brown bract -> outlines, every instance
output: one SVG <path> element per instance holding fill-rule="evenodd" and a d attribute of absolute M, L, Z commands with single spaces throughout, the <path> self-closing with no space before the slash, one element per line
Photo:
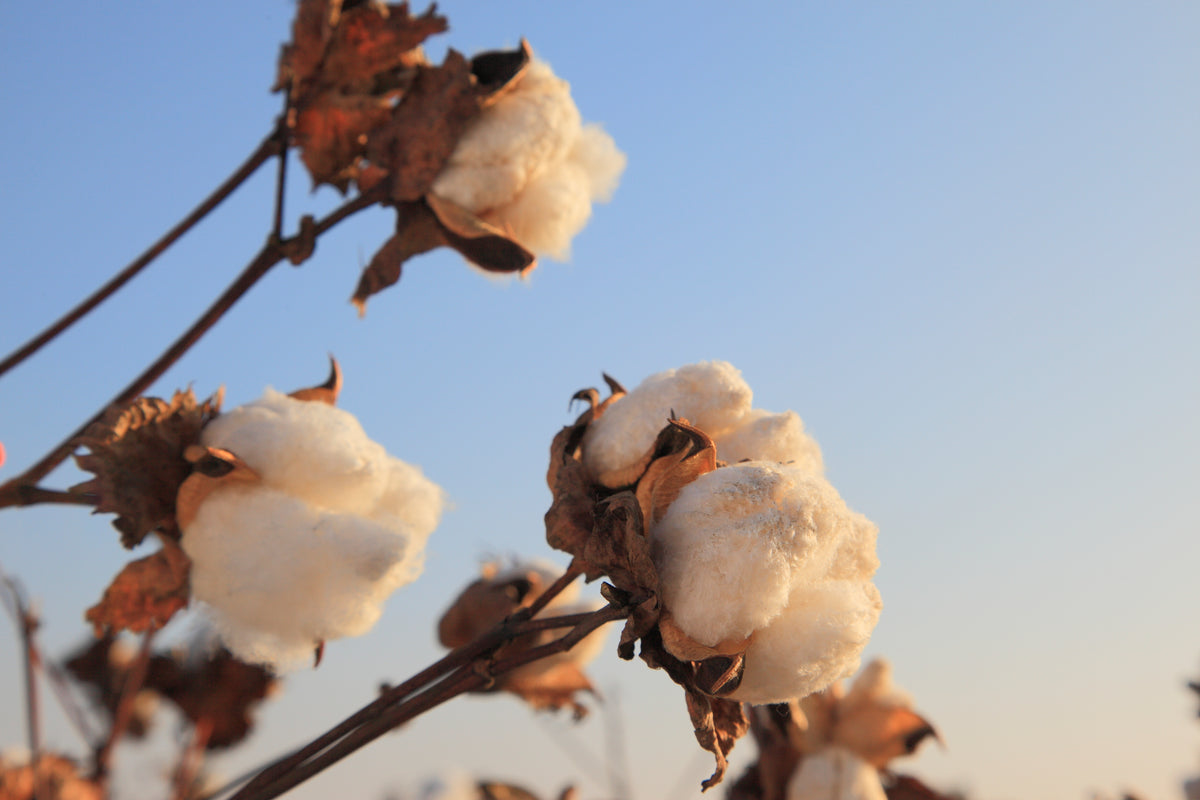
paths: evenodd
<path fill-rule="evenodd" d="M 105 793 L 98 783 L 80 777 L 78 768 L 73 761 L 55 754 L 42 753 L 35 765 L 27 765 L 8 767 L 0 759 L 0 800 L 72 800 L 103 800 Z"/>
<path fill-rule="evenodd" d="M 438 638 L 443 647 L 456 648 L 469 643 L 520 609 L 530 607 L 549 586 L 541 572 L 531 569 L 516 575 L 506 574 L 499 579 L 497 565 L 489 564 L 484 566 L 484 576 L 463 590 L 438 622 Z M 498 676 L 485 691 L 504 691 L 517 695 L 534 709 L 551 709 L 572 708 L 577 718 L 582 717 L 588 710 L 574 699 L 579 691 L 594 693 L 594 688 L 578 663 L 566 658 L 551 658 L 533 662 Z M 497 659 L 512 656 L 549 643 L 562 634 L 558 631 L 541 631 L 520 636 L 497 650 L 492 656 Z M 552 608 L 541 616 L 553 616 Z"/>
<path fill-rule="evenodd" d="M 175 656 L 159 655 L 150 660 L 144 686 L 158 693 L 178 707 L 183 714 L 199 728 L 203 727 L 209 731 L 206 746 L 209 750 L 229 747 L 241 741 L 253 727 L 252 712 L 255 706 L 272 692 L 278 681 L 268 668 L 240 661 L 226 650 L 222 649 L 201 660 L 189 662 Z"/>
<path fill-rule="evenodd" d="M 72 487 L 72 491 L 97 495 L 96 513 L 115 513 L 113 524 L 121 534 L 122 544 L 129 548 L 139 545 L 147 534 L 156 530 L 176 539 L 179 535 L 175 520 L 176 493 L 191 469 L 183 452 L 198 441 L 201 429 L 218 414 L 222 396 L 221 391 L 202 403 L 197 402 L 192 390 L 174 393 L 170 401 L 149 397 L 138 398 L 124 405 L 111 408 L 76 441 L 76 445 L 88 448 L 88 453 L 74 457 L 79 468 L 95 474 L 95 478 Z"/>
<path fill-rule="evenodd" d="M 190 561 L 174 539 L 161 536 L 161 549 L 149 556 L 130 562 L 121 570 L 105 591 L 99 603 L 86 610 L 85 619 L 92 624 L 97 637 L 127 629 L 134 633 L 161 628 L 176 612 L 188 606 Z"/>
<path fill-rule="evenodd" d="M 693 641 L 674 625 L 660 601 L 660 587 L 648 532 L 688 483 L 718 467 L 714 441 L 703 431 L 680 419 L 667 419 L 654 444 L 634 467 L 617 474 L 594 476 L 584 467 L 582 450 L 586 428 L 626 392 L 622 386 L 605 375 L 611 393 L 603 402 L 595 389 L 582 390 L 571 399 L 589 403 L 587 409 L 553 438 L 547 480 L 553 501 L 545 517 L 547 540 L 553 547 L 570 553 L 589 580 L 608 577 L 602 593 L 612 602 L 632 607 L 618 644 L 618 655 L 629 660 L 637 653 L 652 668 L 662 669 L 683 689 L 697 741 L 715 756 L 717 768 L 703 786 L 706 790 L 720 782 L 727 767 L 727 755 L 748 724 L 741 704 L 721 698 L 740 684 L 748 641 L 723 642 L 712 648 Z"/>

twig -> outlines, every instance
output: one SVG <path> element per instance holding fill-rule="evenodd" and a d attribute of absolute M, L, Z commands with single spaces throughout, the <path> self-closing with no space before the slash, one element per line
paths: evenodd
<path fill-rule="evenodd" d="M 138 655 L 130 667 L 123 686 L 121 696 L 114 714 L 111 728 L 108 735 L 95 756 L 94 776 L 98 782 L 103 782 L 108 774 L 110 761 L 113 749 L 129 724 L 134 710 L 136 698 L 142 687 L 146 676 L 151 655 L 151 644 L 157 629 L 152 625 L 144 634 Z"/>
<path fill-rule="evenodd" d="M 289 119 L 291 108 L 291 92 L 284 92 L 284 105 L 275 132 L 278 142 L 278 162 L 274 211 L 272 230 L 275 240 L 281 241 L 283 237 L 282 231 L 284 210 L 284 203 L 290 129 Z"/>
<path fill-rule="evenodd" d="M 529 607 L 529 616 L 533 617 L 543 609 L 580 575 L 583 574 L 583 569 L 577 565 L 577 560 L 573 559 L 563 574 L 543 592 L 541 593 Z"/>
<path fill-rule="evenodd" d="M 56 504 L 94 506 L 100 501 L 96 494 L 49 489 L 38 486 L 31 486 L 22 488 L 22 505 L 29 506 L 40 504 Z"/>
<path fill-rule="evenodd" d="M 38 658 L 34 643 L 34 633 L 39 625 L 36 615 L 30 610 L 23 591 L 16 580 L 5 574 L 0 577 L 7 590 L 5 603 L 19 630 L 23 646 L 26 705 L 27 745 L 30 752 L 30 762 L 36 771 L 41 749 L 40 720 L 36 676 Z"/>
<path fill-rule="evenodd" d="M 196 722 L 189 742 L 181 756 L 174 778 L 174 800 L 189 800 L 193 795 L 194 785 L 204 760 L 204 753 L 213 729 L 213 722 L 209 717 L 203 717 Z"/>
<path fill-rule="evenodd" d="M 269 241 L 235 280 L 186 332 L 179 337 L 166 351 L 129 385 L 38 462 L 24 472 L 0 486 L 0 508 L 28 505 L 34 485 L 65 460 L 75 450 L 75 440 L 110 407 L 128 402 L 142 393 L 177 361 L 256 283 L 274 266 L 292 253 L 289 246 L 293 240 L 282 242 Z M 380 200 L 381 192 L 367 192 L 345 203 L 322 220 L 309 225 L 310 236 L 319 236 L 349 216 Z"/>
<path fill-rule="evenodd" d="M 511 624 L 512 617 L 475 641 L 453 652 L 436 667 L 451 658 L 462 663 L 447 677 L 425 690 L 389 704 L 382 698 L 365 707 L 312 743 L 264 772 L 232 796 L 231 800 L 270 800 L 327 768 L 385 733 L 460 694 L 483 687 L 495 676 L 503 674 L 526 664 L 567 650 L 602 624 L 628 616 L 629 607 L 610 605 L 588 615 L 567 634 L 552 642 L 494 662 L 484 674 L 473 662 L 478 655 L 465 660 L 466 651 L 497 649 L 496 638 L 502 644 L 514 638 L 518 627 Z M 415 681 L 411 680 L 389 692 L 389 696 L 396 696 L 399 690 Z"/>
<path fill-rule="evenodd" d="M 38 335 L 0 362 L 0 375 L 4 374 L 32 355 L 121 288 L 213 210 L 230 195 L 280 148 L 278 131 L 273 131 L 234 172 L 189 214 L 149 248 L 90 296 Z"/>

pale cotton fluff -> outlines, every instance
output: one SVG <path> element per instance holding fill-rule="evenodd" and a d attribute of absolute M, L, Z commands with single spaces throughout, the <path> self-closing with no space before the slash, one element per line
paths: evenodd
<path fill-rule="evenodd" d="M 694 364 L 654 374 L 606 408 L 605 412 L 589 426 L 584 441 L 584 462 L 594 476 L 617 474 L 635 464 L 646 454 L 673 412 L 714 438 L 719 459 L 730 463 L 748 459 L 789 463 L 818 474 L 824 470 L 819 446 L 805 431 L 799 416 L 791 411 L 776 414 L 752 407 L 752 391 L 738 370 L 728 362 L 713 361 Z"/>
<path fill-rule="evenodd" d="M 608 630 L 602 626 L 579 641 L 568 651 L 532 662 L 517 669 L 514 674 L 529 676 L 542 673 L 565 661 L 571 661 L 581 666 L 592 662 L 603 648 Z M 580 599 L 580 581 L 576 580 L 565 587 L 537 615 L 538 619 L 594 612 L 605 604 L 599 597 Z M 533 559 L 528 561 L 518 562 L 489 579 L 493 584 L 502 585 L 526 576 L 531 572 L 537 573 L 543 591 L 563 575 L 563 570 L 549 562 L 541 559 Z M 537 644 L 544 644 L 561 637 L 566 629 L 543 632 Z"/>
<path fill-rule="evenodd" d="M 882 786 L 876 769 L 849 751 L 841 748 L 831 747 L 814 754 L 806 754 L 789 781 L 787 789 L 787 800 L 886 800 L 886 793 Z"/>
<path fill-rule="evenodd" d="M 520 78 L 478 116 L 459 141 L 453 154 L 431 187 L 434 194 L 462 206 L 509 234 L 528 249 L 564 261 L 569 255 L 570 242 L 589 220 L 593 201 L 608 201 L 627 162 L 609 135 L 596 125 L 583 126 L 567 82 L 557 77 L 546 63 L 534 59 Z"/>
<path fill-rule="evenodd" d="M 202 501 L 193 521 L 183 530 L 182 546 L 192 560 L 192 595 L 212 608 L 215 623 L 228 648 L 245 661 L 286 665 L 310 656 L 316 642 L 364 633 L 375 623 L 389 594 L 421 573 L 425 541 L 439 521 L 444 501 L 442 491 L 416 468 L 394 458 L 368 438 L 352 414 L 323 403 L 297 400 L 268 389 L 263 398 L 219 416 L 202 431 L 201 443 L 233 452 L 261 477 L 261 483 L 219 485 Z"/>
<path fill-rule="evenodd" d="M 693 640 L 710 648 L 749 639 L 742 682 L 729 697 L 752 703 L 783 702 L 810 694 L 853 672 L 882 608 L 878 592 L 871 579 L 878 565 L 875 549 L 877 528 L 863 516 L 849 510 L 827 480 L 799 466 L 747 461 L 708 472 L 685 486 L 650 533 L 665 606 L 675 624 Z"/>

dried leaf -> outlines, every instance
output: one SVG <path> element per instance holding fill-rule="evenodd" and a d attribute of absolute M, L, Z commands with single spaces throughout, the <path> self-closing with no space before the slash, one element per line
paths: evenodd
<path fill-rule="evenodd" d="M 358 176 L 361 160 L 365 154 L 368 134 L 386 122 L 392 113 L 389 99 L 370 96 L 344 95 L 336 91 L 328 91 L 314 98 L 294 114 L 293 133 L 303 162 L 313 180 L 314 185 L 329 184 L 345 194 L 351 182 Z"/>
<path fill-rule="evenodd" d="M 73 800 L 103 800 L 105 793 L 100 785 L 90 780 L 80 777 L 78 768 L 74 762 L 56 754 L 42 752 L 36 763 L 9 767 L 0 758 L 0 800 Z"/>
<path fill-rule="evenodd" d="M 748 712 L 751 732 L 758 748 L 758 758 L 735 783 L 728 793 L 729 800 L 785 800 L 788 782 L 801 759 L 801 753 L 794 744 L 799 729 L 793 717 L 794 703 L 749 707 Z"/>
<path fill-rule="evenodd" d="M 937 737 L 936 731 L 930 723 L 910 709 L 896 706 L 891 707 L 873 704 L 865 704 L 838 718 L 833 733 L 832 743 L 845 747 L 878 769 L 884 768 L 893 758 L 913 753 L 927 737 Z"/>
<path fill-rule="evenodd" d="M 106 590 L 100 602 L 86 611 L 85 619 L 93 625 L 97 638 L 108 632 L 127 630 L 137 633 L 164 626 L 175 613 L 188 605 L 190 561 L 179 546 L 171 539 L 163 538 L 161 549 L 149 556 L 129 563 L 121 571 Z"/>
<path fill-rule="evenodd" d="M 575 700 L 575 692 L 584 691 L 595 694 L 594 686 L 574 661 L 560 661 L 543 670 L 527 670 L 519 669 L 500 677 L 498 687 L 520 697 L 535 710 L 571 708 L 577 720 L 586 715 L 588 709 Z"/>
<path fill-rule="evenodd" d="M 695 691 L 685 690 L 687 705 L 696 738 L 702 747 L 713 754 L 716 762 L 714 773 L 702 783 L 702 789 L 707 790 L 721 782 L 728 767 L 727 757 L 736 742 L 748 730 L 748 722 L 742 705 L 736 702 L 708 697 Z"/>
<path fill-rule="evenodd" d="M 88 687 L 95 701 L 108 712 L 110 718 L 114 717 L 123 695 L 131 665 L 134 659 L 134 651 L 113 635 L 107 634 L 92 641 L 70 656 L 64 663 L 65 669 L 76 679 Z M 123 734 L 133 739 L 142 739 L 147 732 L 157 703 L 155 693 L 142 689 L 132 705 L 132 711 Z"/>
<path fill-rule="evenodd" d="M 419 66 L 410 86 L 394 110 L 389 121 L 371 134 L 367 144 L 367 157 L 371 162 L 388 170 L 391 174 L 389 194 L 394 202 L 412 202 L 424 197 L 456 146 L 459 138 L 480 109 L 479 96 L 467 60 L 458 52 L 450 50 L 441 66 Z"/>
<path fill-rule="evenodd" d="M 446 241 L 443 229 L 436 217 L 423 201 L 397 204 L 396 233 L 381 246 L 363 272 L 352 298 L 361 318 L 365 313 L 367 299 L 398 281 L 401 275 L 402 265 L 410 258 L 443 245 Z"/>
<path fill-rule="evenodd" d="M 294 391 L 288 395 L 293 398 L 304 401 L 321 402 L 335 407 L 343 384 L 343 376 L 339 365 L 336 359 L 330 356 L 330 375 L 323 384 Z"/>
<path fill-rule="evenodd" d="M 496 564 L 485 565 L 483 577 L 473 582 L 463 590 L 439 620 L 438 627 L 439 642 L 448 649 L 459 647 L 470 642 L 521 608 L 528 607 L 545 591 L 547 585 L 539 572 L 532 569 L 503 581 L 495 580 Z"/>
<path fill-rule="evenodd" d="M 155 656 L 149 662 L 145 686 L 157 692 L 174 704 L 195 724 L 205 723 L 212 728 L 206 746 L 209 750 L 229 747 L 241 741 L 253 727 L 252 709 L 272 692 L 278 680 L 268 668 L 240 661 L 223 648 L 211 656 L 195 663 L 187 663 L 174 656 Z"/>
<path fill-rule="evenodd" d="M 651 526 L 658 522 L 683 488 L 698 477 L 716 469 L 716 446 L 711 437 L 685 420 L 670 420 L 649 452 L 651 457 L 644 473 L 637 483 L 637 498 L 646 519 Z"/>
<path fill-rule="evenodd" d="M 456 250 L 471 263 L 486 271 L 500 274 L 517 273 L 526 274 L 536 266 L 536 257 L 506 233 L 487 223 L 466 209 L 448 200 L 431 194 L 426 197 L 426 201 L 442 226 L 446 244 Z"/>
<path fill-rule="evenodd" d="M 76 445 L 88 447 L 87 453 L 75 457 L 79 468 L 97 475 L 91 480 L 73 487 L 72 491 L 95 494 L 100 499 L 95 512 L 118 514 L 113 524 L 122 534 L 122 544 L 128 548 L 136 547 L 150 531 L 159 530 L 174 538 L 178 536 L 175 514 L 176 494 L 191 469 L 184 457 L 185 449 L 198 441 L 201 428 L 219 413 L 222 391 L 202 403 L 198 403 L 190 389 L 175 394 L 169 403 L 158 398 L 142 397 L 122 406 L 111 408 L 76 441 Z"/>
<path fill-rule="evenodd" d="M 344 91 L 357 88 L 361 91 L 371 90 L 382 77 L 395 71 L 409 69 L 425 62 L 419 48 L 428 37 L 446 31 L 448 26 L 446 18 L 437 15 L 433 5 L 418 17 L 410 16 L 407 3 L 384 6 L 374 3 L 362 3 L 341 13 L 330 35 L 321 69 L 323 82 L 341 87 Z"/>

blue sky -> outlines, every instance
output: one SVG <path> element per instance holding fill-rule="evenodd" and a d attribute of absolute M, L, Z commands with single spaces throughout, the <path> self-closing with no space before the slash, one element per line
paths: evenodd
<path fill-rule="evenodd" d="M 428 45 L 430 57 L 514 45 L 522 35 L 569 82 L 585 119 L 602 122 L 630 159 L 619 191 L 575 241 L 570 264 L 544 261 L 525 283 L 485 279 L 448 252 L 418 258 L 360 321 L 348 301 L 361 268 L 390 231 L 387 214 L 368 212 L 327 236 L 303 268 L 278 267 L 153 390 L 225 388 L 228 405 L 314 382 L 332 351 L 347 372 L 342 403 L 395 455 L 420 465 L 450 492 L 455 506 L 431 540 L 426 576 L 396 595 L 370 636 L 331 645 L 320 670 L 291 677 L 249 746 L 217 766 L 230 775 L 314 734 L 369 699 L 379 681 L 403 679 L 438 656 L 431 624 L 488 554 L 553 555 L 542 541 L 546 450 L 574 391 L 611 373 L 630 385 L 661 369 L 716 358 L 741 368 L 761 408 L 797 410 L 824 450 L 829 477 L 850 505 L 878 522 L 884 612 L 868 655 L 885 655 L 948 743 L 903 766 L 942 786 L 966 786 L 976 798 L 1072 798 L 1136 788 L 1150 798 L 1180 798 L 1179 779 L 1199 771 L 1200 731 L 1184 681 L 1200 673 L 1199 499 L 1200 191 L 1200 7 L 1190 3 L 826 4 L 439 4 L 452 30 Z M 280 103 L 267 91 L 293 6 L 270 0 L 247 4 L 33 4 L 0 25 L 0 350 L 11 350 L 129 261 L 222 179 L 267 133 Z M 30 463 L 117 391 L 189 323 L 258 249 L 269 227 L 272 177 L 267 169 L 123 294 L 0 382 L 0 437 L 9 452 L 0 479 Z M 575 741 L 602 757 L 611 710 L 576 728 L 537 719 L 506 697 L 464 698 L 380 742 L 294 794 L 305 799 L 355 791 L 372 798 L 453 767 L 527 783 L 546 794 L 575 779 L 589 798 L 609 791 L 567 759 L 556 742 Z M 76 509 L 37 509 L 0 514 L 0 562 L 40 600 L 48 650 L 61 653 L 86 633 L 80 616 L 128 557 L 107 522 Z M 591 671 L 623 718 L 638 797 L 687 797 L 711 767 L 694 745 L 680 694 L 665 677 L 607 654 Z M 330 210 L 339 199 L 293 170 L 287 217 Z M 0 647 L 0 710 L 21 707 L 15 647 Z M 0 713 L 0 746 L 22 740 L 18 713 Z M 153 752 L 128 757 L 148 771 L 170 762 Z M 50 741 L 76 749 L 68 729 L 53 723 Z M 48 481 L 65 487 L 81 477 L 65 467 Z M 735 750 L 735 773 L 753 747 Z"/>

